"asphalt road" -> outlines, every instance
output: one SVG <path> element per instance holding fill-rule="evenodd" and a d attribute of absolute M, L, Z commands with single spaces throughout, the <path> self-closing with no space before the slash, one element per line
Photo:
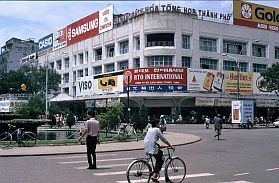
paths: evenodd
<path fill-rule="evenodd" d="M 201 125 L 185 125 L 179 126 L 173 125 L 168 127 L 168 130 L 173 132 L 188 133 L 200 136 L 202 139 L 199 143 L 177 147 L 175 154 L 180 156 L 187 163 L 187 177 L 184 182 L 187 183 L 278 183 L 279 165 L 279 129 L 273 128 L 249 129 L 223 129 L 220 141 L 213 137 L 213 129 L 206 129 Z M 98 170 L 86 170 L 87 164 L 85 154 L 75 155 L 27 157 L 10 157 L 8 158 L 0 157 L 0 182 L 13 183 L 111 183 L 126 181 L 125 172 L 129 164 L 134 158 L 145 157 L 143 151 L 131 151 L 129 152 L 118 152 L 97 154 Z"/>

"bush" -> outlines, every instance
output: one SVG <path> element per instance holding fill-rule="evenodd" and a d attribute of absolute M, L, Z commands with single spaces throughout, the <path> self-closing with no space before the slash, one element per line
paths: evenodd
<path fill-rule="evenodd" d="M 71 128 L 75 123 L 75 118 L 72 112 L 69 112 L 68 116 L 67 114 L 66 123 L 69 128 Z"/>

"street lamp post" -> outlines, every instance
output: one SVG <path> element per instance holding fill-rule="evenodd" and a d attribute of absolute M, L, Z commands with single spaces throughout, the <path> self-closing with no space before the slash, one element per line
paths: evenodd
<path fill-rule="evenodd" d="M 232 56 L 227 54 L 223 54 L 223 56 L 227 56 L 233 59 L 234 59 L 235 63 L 236 63 L 237 75 L 237 100 L 239 100 L 240 92 L 240 76 L 239 78 L 240 74 L 239 71 L 240 73 L 239 58 L 236 58 Z"/>
<path fill-rule="evenodd" d="M 45 107 L 45 119 L 49 118 L 48 117 L 48 55 L 46 55 L 46 79 L 45 83 L 46 81 L 45 88 L 46 88 L 45 95 L 45 104 L 46 102 Z"/>
<path fill-rule="evenodd" d="M 130 87 L 129 89 L 130 85 L 129 84 L 130 80 L 130 76 L 128 76 L 127 80 L 128 78 L 127 92 L 127 123 L 130 123 L 130 113 L 131 109 L 130 108 L 129 97 L 129 93 Z"/>

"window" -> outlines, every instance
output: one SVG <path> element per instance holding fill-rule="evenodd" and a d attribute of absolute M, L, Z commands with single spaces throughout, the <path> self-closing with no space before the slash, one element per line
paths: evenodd
<path fill-rule="evenodd" d="M 217 39 L 210 38 L 200 37 L 200 50 L 204 51 L 217 52 Z"/>
<path fill-rule="evenodd" d="M 136 50 L 140 50 L 140 37 L 136 37 L 135 40 L 135 46 Z"/>
<path fill-rule="evenodd" d="M 230 61 L 224 60 L 223 63 L 223 70 L 232 71 L 237 71 L 237 69 L 236 62 L 234 61 Z M 248 63 L 242 62 L 239 63 L 239 68 L 241 72 L 247 72 Z"/>
<path fill-rule="evenodd" d="M 69 83 L 69 73 L 65 73 L 67 74 L 63 74 L 63 83 Z"/>
<path fill-rule="evenodd" d="M 83 71 L 85 71 L 85 76 L 88 76 L 88 68 L 87 68 Z"/>
<path fill-rule="evenodd" d="M 79 70 L 78 69 L 77 74 L 78 79 L 79 77 L 83 77 L 83 70 Z"/>
<path fill-rule="evenodd" d="M 107 52 L 106 56 L 107 58 L 114 57 L 114 45 L 110 45 L 106 47 L 106 52 Z"/>
<path fill-rule="evenodd" d="M 256 72 L 261 73 L 265 71 L 266 71 L 267 67 L 267 65 L 265 64 L 259 64 L 253 63 L 253 72 Z"/>
<path fill-rule="evenodd" d="M 79 62 L 79 64 L 83 64 L 84 62 L 84 57 L 83 53 L 79 53 L 81 54 L 78 54 Z"/>
<path fill-rule="evenodd" d="M 200 68 L 203 69 L 210 69 L 217 70 L 217 64 L 218 60 L 214 59 L 210 59 L 202 58 L 200 60 Z"/>
<path fill-rule="evenodd" d="M 102 72 L 102 66 L 96 66 L 98 67 L 93 67 L 93 71 L 94 71 L 93 75 L 101 74 Z"/>
<path fill-rule="evenodd" d="M 113 72 L 115 70 L 114 67 L 114 63 L 110 64 L 109 64 L 105 66 L 105 72 Z"/>
<path fill-rule="evenodd" d="M 88 51 L 86 51 L 85 54 L 85 63 L 88 63 L 88 58 L 89 60 L 88 55 Z"/>
<path fill-rule="evenodd" d="M 247 48 L 246 50 L 247 43 L 242 42 L 230 41 L 224 40 L 223 43 L 223 52 L 225 53 L 236 54 L 243 55 L 247 55 Z"/>
<path fill-rule="evenodd" d="M 127 61 L 123 61 L 118 63 L 119 65 L 119 70 L 123 70 L 128 68 L 128 59 Z"/>
<path fill-rule="evenodd" d="M 102 48 L 98 48 L 100 49 L 96 49 L 95 52 L 95 61 L 102 60 Z"/>
<path fill-rule="evenodd" d="M 149 34 L 145 37 L 147 37 L 147 42 L 145 43 L 147 43 L 146 47 L 152 47 L 161 46 L 165 47 L 166 46 L 173 47 L 174 45 L 174 33 L 157 33 L 155 34 Z"/>
<path fill-rule="evenodd" d="M 275 59 L 279 59 L 279 47 L 275 47 Z"/>
<path fill-rule="evenodd" d="M 72 87 L 73 91 L 73 97 L 76 97 L 76 86 L 74 86 Z"/>
<path fill-rule="evenodd" d="M 147 57 L 148 67 L 172 67 L 173 57 L 174 56 L 149 56 L 151 57 Z"/>
<path fill-rule="evenodd" d="M 140 58 L 134 58 L 133 61 L 133 67 L 136 68 L 140 68 Z"/>
<path fill-rule="evenodd" d="M 73 82 L 77 81 L 76 80 L 76 71 L 74 71 L 73 74 Z"/>
<path fill-rule="evenodd" d="M 190 49 L 190 36 L 188 35 L 182 35 L 182 48 L 185 49 Z"/>
<path fill-rule="evenodd" d="M 128 45 L 128 40 L 126 41 L 120 42 L 120 46 L 119 44 L 120 48 L 120 54 L 124 54 L 128 53 L 128 49 L 129 43 Z"/>
<path fill-rule="evenodd" d="M 74 58 L 74 66 L 78 65 L 77 64 L 77 55 L 75 53 Z"/>
<path fill-rule="evenodd" d="M 56 61 L 56 66 L 57 70 L 61 70 L 62 66 L 62 62 L 63 61 L 60 60 Z"/>
<path fill-rule="evenodd" d="M 259 57 L 266 57 L 266 47 L 265 45 L 261 45 L 253 44 L 252 47 L 252 56 Z"/>
<path fill-rule="evenodd" d="M 69 58 L 65 58 L 64 61 L 64 68 L 67 69 L 69 68 Z"/>
<path fill-rule="evenodd" d="M 69 94 L 69 87 L 65 87 L 67 88 L 63 88 L 63 93 Z"/>
<path fill-rule="evenodd" d="M 191 68 L 191 57 L 182 56 L 182 61 L 181 59 L 182 65 L 182 67 Z"/>

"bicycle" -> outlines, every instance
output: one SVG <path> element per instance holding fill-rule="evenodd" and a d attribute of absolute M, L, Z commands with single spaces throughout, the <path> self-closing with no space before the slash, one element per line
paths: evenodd
<path fill-rule="evenodd" d="M 133 124 L 122 124 L 123 126 L 119 128 L 118 132 L 117 130 L 117 135 L 113 138 L 124 138 L 124 140 L 131 139 L 136 139 L 134 140 L 138 141 L 138 138 L 137 133 L 135 129 Z M 127 129 L 129 126 L 129 130 Z"/>
<path fill-rule="evenodd" d="M 37 140 L 37 137 L 33 132 L 29 131 L 24 131 L 24 128 L 17 128 L 16 126 L 9 124 L 8 125 L 8 131 L 1 134 L 0 135 L 0 147 L 2 148 L 9 147 L 12 142 L 13 138 L 14 135 L 19 146 L 22 144 L 26 147 L 30 147 L 34 146 Z"/>
<path fill-rule="evenodd" d="M 127 180 L 129 183 L 133 182 L 149 182 L 153 173 L 155 165 L 154 164 L 153 155 L 151 154 L 146 154 L 149 156 L 146 158 L 142 158 L 134 160 L 128 167 L 126 172 Z M 165 167 L 164 169 L 165 179 L 166 182 L 175 183 L 180 183 L 185 179 L 186 173 L 186 165 L 184 161 L 178 156 L 172 156 L 170 152 L 171 148 L 167 147 L 167 149 L 168 153 L 163 155 L 164 161 Z M 160 174 L 158 174 L 158 181 L 160 177 Z M 168 158 L 164 158 L 166 156 Z"/>

